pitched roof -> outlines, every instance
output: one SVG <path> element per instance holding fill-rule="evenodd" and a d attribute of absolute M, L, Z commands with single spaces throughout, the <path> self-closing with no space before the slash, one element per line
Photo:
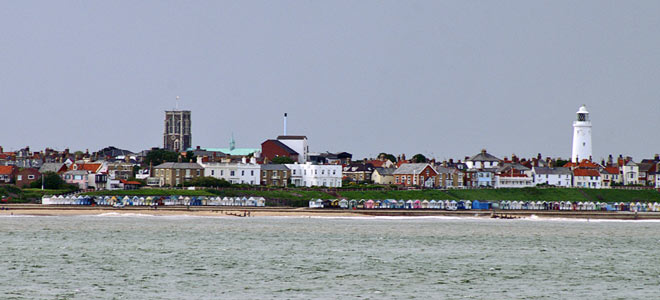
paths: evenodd
<path fill-rule="evenodd" d="M 289 170 L 287 166 L 283 164 L 263 164 L 259 166 L 261 166 L 261 170 L 274 170 L 285 171 Z"/>
<path fill-rule="evenodd" d="M 15 171 L 16 167 L 14 166 L 0 166 L 0 174 L 3 175 L 9 175 L 13 173 Z"/>
<path fill-rule="evenodd" d="M 77 168 L 77 170 L 82 170 L 91 172 L 96 173 L 102 166 L 102 164 L 96 163 L 85 163 L 81 164 L 76 164 Z"/>
<path fill-rule="evenodd" d="M 481 152 L 475 155 L 468 159 L 466 160 L 469 161 L 500 161 L 500 159 L 486 152 L 486 150 L 482 150 Z"/>
<path fill-rule="evenodd" d="M 379 167 L 375 168 L 374 172 L 378 172 L 381 176 L 390 176 L 394 174 L 397 169 L 395 168 L 388 168 Z"/>
<path fill-rule="evenodd" d="M 599 177 L 600 175 L 600 174 L 597 170 L 589 169 L 575 169 L 574 172 L 574 176 L 592 176 Z"/>
<path fill-rule="evenodd" d="M 617 167 L 605 167 L 604 169 L 607 173 L 612 174 L 620 174 L 619 168 Z"/>
<path fill-rule="evenodd" d="M 561 167 L 557 168 L 541 167 L 535 167 L 534 169 L 534 173 L 537 174 L 542 175 L 540 174 L 547 175 L 568 175 L 573 174 L 569 168 L 565 168 Z"/>
<path fill-rule="evenodd" d="M 281 148 L 285 151 L 291 155 L 296 155 L 300 154 L 296 151 L 290 148 L 290 147 L 283 143 L 278 140 L 277 140 L 270 139 L 262 143 L 262 145 L 267 142 L 270 142 L 276 145 Z"/>
<path fill-rule="evenodd" d="M 56 173 L 58 172 L 65 166 L 64 163 L 45 163 L 40 167 L 39 171 L 40 173 L 51 172 Z"/>
<path fill-rule="evenodd" d="M 392 174 L 418 174 L 422 172 L 426 167 L 431 165 L 425 163 L 404 163 Z"/>

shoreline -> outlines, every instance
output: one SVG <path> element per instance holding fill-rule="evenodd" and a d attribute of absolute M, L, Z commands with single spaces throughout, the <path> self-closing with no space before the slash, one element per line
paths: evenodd
<path fill-rule="evenodd" d="M 462 210 L 457 211 L 435 210 L 403 210 L 381 209 L 361 209 L 357 210 L 337 209 L 322 209 L 279 207 L 252 207 L 178 206 L 161 206 L 156 209 L 148 207 L 128 207 L 120 208 L 92 206 L 46 206 L 38 204 L 6 204 L 1 206 L 0 215 L 41 216 L 74 216 L 99 215 L 111 213 L 126 214 L 137 214 L 157 216 L 206 216 L 236 218 L 249 213 L 250 217 L 431 217 L 435 216 L 444 217 L 490 218 L 494 216 L 504 219 L 536 218 L 541 219 L 552 219 L 561 218 L 570 219 L 635 220 L 660 220 L 660 212 L 615 212 L 593 211 L 557 211 L 535 210 Z"/>

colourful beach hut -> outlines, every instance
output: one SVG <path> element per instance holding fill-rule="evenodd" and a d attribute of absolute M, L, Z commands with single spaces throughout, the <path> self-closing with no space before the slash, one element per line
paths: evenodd
<path fill-rule="evenodd" d="M 423 200 L 421 203 L 421 208 L 424 209 L 429 209 L 430 204 L 428 200 Z"/>
<path fill-rule="evenodd" d="M 413 203 L 413 209 L 420 209 L 421 207 L 421 201 L 419 200 L 415 200 Z"/>
<path fill-rule="evenodd" d="M 365 202 L 364 203 L 364 208 L 367 209 L 373 209 L 374 207 L 374 201 L 370 199 Z"/>

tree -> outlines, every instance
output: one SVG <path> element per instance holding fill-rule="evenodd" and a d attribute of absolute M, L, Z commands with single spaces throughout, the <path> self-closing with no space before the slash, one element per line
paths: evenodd
<path fill-rule="evenodd" d="M 276 164 L 291 164 L 295 163 L 295 161 L 289 157 L 285 156 L 278 156 L 274 158 L 273 158 L 271 162 L 271 163 Z"/>
<path fill-rule="evenodd" d="M 415 163 L 425 163 L 427 162 L 427 158 L 424 155 L 420 154 L 416 154 L 412 157 L 412 161 Z"/>
<path fill-rule="evenodd" d="M 159 165 L 165 162 L 177 162 L 179 154 L 175 152 L 170 151 L 163 149 L 157 149 L 149 152 L 146 156 L 144 160 L 145 165 L 153 164 L 153 166 Z"/>
<path fill-rule="evenodd" d="M 72 185 L 68 184 L 57 174 L 53 172 L 46 172 L 42 174 L 44 187 L 46 189 L 56 189 L 77 190 L 77 186 Z M 33 182 L 30 186 L 32 188 L 41 188 L 42 184 L 42 180 L 38 180 Z"/>
<path fill-rule="evenodd" d="M 555 167 L 562 167 L 566 164 L 570 162 L 571 161 L 559 159 L 556 159 L 555 163 Z"/>
<path fill-rule="evenodd" d="M 197 177 L 183 184 L 186 186 L 205 187 L 230 187 L 232 183 L 230 183 L 224 179 L 219 179 L 212 177 Z"/>
<path fill-rule="evenodd" d="M 383 158 L 389 160 L 394 163 L 398 162 L 397 161 L 396 157 L 394 155 L 387 153 L 383 153 L 385 152 L 381 153 L 380 153 L 378 157 L 379 159 Z"/>
<path fill-rule="evenodd" d="M 187 151 L 185 155 L 186 161 L 189 162 L 196 162 L 196 157 L 193 152 L 194 151 Z"/>

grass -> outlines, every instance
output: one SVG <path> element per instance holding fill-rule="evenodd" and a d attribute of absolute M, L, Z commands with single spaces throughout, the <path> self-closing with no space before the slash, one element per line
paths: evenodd
<path fill-rule="evenodd" d="M 10 203 L 23 203 L 34 202 L 40 199 L 45 195 L 54 195 L 66 193 L 71 192 L 68 190 L 45 190 L 30 188 L 21 189 L 13 186 L 0 186 L 0 195 L 3 196 L 11 197 Z"/>
<path fill-rule="evenodd" d="M 375 200 L 394 199 L 402 199 L 406 200 L 411 199 L 430 200 L 434 199 L 438 200 L 455 199 L 460 199 L 440 190 L 383 190 L 381 191 L 338 191 L 337 193 L 342 197 L 349 199 L 371 199 Z"/>

